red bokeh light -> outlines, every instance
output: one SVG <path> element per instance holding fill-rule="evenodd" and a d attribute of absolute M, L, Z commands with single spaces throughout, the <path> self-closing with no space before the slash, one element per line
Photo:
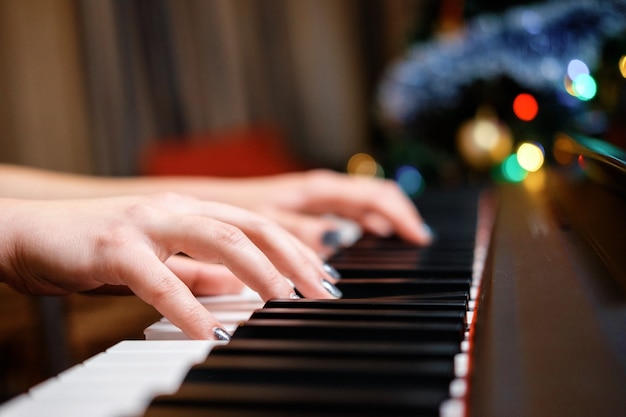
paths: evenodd
<path fill-rule="evenodd" d="M 522 93 L 517 95 L 513 102 L 513 110 L 516 116 L 520 119 L 524 121 L 529 121 L 533 120 L 536 116 L 538 112 L 538 104 L 535 98 L 530 94 L 526 93 Z"/>

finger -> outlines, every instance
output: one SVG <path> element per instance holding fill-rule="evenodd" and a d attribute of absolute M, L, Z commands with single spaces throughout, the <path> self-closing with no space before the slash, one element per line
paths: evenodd
<path fill-rule="evenodd" d="M 180 255 L 176 255 L 171 257 L 165 262 L 172 272 L 183 281 L 195 296 L 202 296 L 226 294 L 236 294 L 241 292 L 245 285 L 227 268 L 223 265 L 217 264 L 212 264 L 198 261 L 187 256 Z"/>
<path fill-rule="evenodd" d="M 178 241 L 184 244 L 185 238 L 194 237 L 186 240 L 193 242 L 204 242 L 211 245 L 205 249 L 213 253 L 219 253 L 222 262 L 238 277 L 245 283 L 260 294 L 263 299 L 293 296 L 284 289 L 287 284 L 285 277 L 295 284 L 304 296 L 318 298 L 329 298 L 337 296 L 337 291 L 330 291 L 327 283 L 331 278 L 323 267 L 323 263 L 315 253 L 280 226 L 264 217 L 240 208 L 218 203 L 197 201 L 197 213 L 211 217 L 187 216 L 175 221 L 176 228 L 169 231 L 174 234 L 180 234 Z M 193 246 L 180 249 L 195 258 L 202 259 L 203 253 Z M 210 240 L 206 241 L 206 236 L 214 236 Z M 248 259 L 243 259 L 244 254 Z"/>
<path fill-rule="evenodd" d="M 334 253 L 341 245 L 339 226 L 338 222 L 326 217 L 322 217 L 318 215 L 309 215 L 291 211 L 283 210 L 276 210 L 271 213 L 271 217 L 305 244 L 318 254 L 321 258 L 325 258 Z"/>
<path fill-rule="evenodd" d="M 144 251 L 138 250 L 126 259 L 122 259 L 117 263 L 122 269 L 120 273 L 128 287 L 140 298 L 155 308 L 166 318 L 179 328 L 191 339 L 208 339 L 223 340 L 226 335 L 220 322 L 203 306 L 199 302 L 184 283 L 177 278 L 155 255 L 148 250 Z"/>
<path fill-rule="evenodd" d="M 175 221 L 167 223 L 173 226 L 165 230 L 161 230 L 158 240 L 162 242 L 171 242 L 177 245 L 175 252 L 183 252 L 196 259 L 203 261 L 222 263 L 243 282 L 258 293 L 265 300 L 276 298 L 287 298 L 292 295 L 293 289 L 287 280 L 262 251 L 244 234 L 242 230 L 233 225 L 211 218 L 196 216 L 180 216 Z"/>
<path fill-rule="evenodd" d="M 267 238 L 270 245 L 269 249 L 264 249 L 272 260 L 276 259 L 273 254 L 275 249 L 280 261 L 282 255 L 287 257 L 283 258 L 288 262 L 286 275 L 295 283 L 299 291 L 304 295 L 310 297 L 340 297 L 341 293 L 334 285 L 338 277 L 338 272 L 322 262 L 321 258 L 311 247 L 295 236 L 276 224 L 267 222 L 267 219 L 254 215 L 256 220 L 252 224 L 258 223 L 247 232 L 255 242 L 258 238 L 261 243 Z M 279 243 L 273 250 L 271 244 Z"/>
<path fill-rule="evenodd" d="M 337 174 L 327 174 L 315 179 L 311 182 L 310 200 L 308 204 L 319 212 L 327 211 L 331 208 L 334 214 L 360 221 L 370 213 L 375 213 L 388 221 L 393 231 L 402 237 L 417 244 L 428 244 L 432 238 L 425 224 L 416 207 L 395 182 L 375 178 L 353 177 Z M 381 225 L 379 221 L 363 225 L 370 231 L 379 234 L 385 234 L 384 230 L 378 229 Z"/>

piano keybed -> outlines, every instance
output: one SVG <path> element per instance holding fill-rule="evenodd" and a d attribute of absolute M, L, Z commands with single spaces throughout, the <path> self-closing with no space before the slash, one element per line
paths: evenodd
<path fill-rule="evenodd" d="M 468 371 L 469 335 L 475 298 L 479 284 L 476 261 L 480 254 L 477 243 L 478 207 L 477 193 L 431 196 L 419 207 L 437 234 L 435 243 L 427 248 L 417 248 L 395 238 L 383 239 L 365 236 L 351 247 L 339 253 L 329 261 L 343 276 L 336 286 L 344 293 L 341 300 L 272 300 L 252 312 L 249 318 L 237 326 L 230 343 L 214 348 L 204 361 L 193 366 L 176 392 L 155 398 L 145 412 L 145 417 L 190 416 L 202 415 L 219 416 L 351 416 L 464 416 Z"/>
<path fill-rule="evenodd" d="M 343 275 L 337 286 L 345 295 L 340 300 L 274 300 L 264 303 L 250 289 L 236 295 L 200 298 L 233 335 L 230 343 L 188 341 L 179 329 L 164 319 L 145 329 L 146 341 L 126 341 L 38 386 L 0 409 L 1 417 L 35 415 L 44 409 L 46 415 L 76 416 L 81 415 L 166 417 L 171 416 L 370 416 L 461 416 L 465 415 L 473 311 L 489 236 L 489 219 L 478 208 L 478 192 L 432 194 L 419 202 L 420 210 L 436 233 L 435 243 L 425 248 L 415 248 L 395 238 L 382 239 L 366 236 L 328 261 Z"/>

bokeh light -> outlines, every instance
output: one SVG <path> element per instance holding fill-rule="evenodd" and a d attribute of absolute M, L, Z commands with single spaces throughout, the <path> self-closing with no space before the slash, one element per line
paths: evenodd
<path fill-rule="evenodd" d="M 423 177 L 419 171 L 415 167 L 408 165 L 403 165 L 397 169 L 395 176 L 396 181 L 406 194 L 415 197 L 422 193 L 425 187 L 425 183 Z"/>
<path fill-rule="evenodd" d="M 580 60 L 575 59 L 570 61 L 567 68 L 567 72 L 564 78 L 564 85 L 567 92 L 571 95 L 583 101 L 587 101 L 595 97 L 597 90 L 597 85 L 595 79 L 590 74 L 588 66 Z"/>
<path fill-rule="evenodd" d="M 568 63 L 567 70 L 567 75 L 570 80 L 574 80 L 580 75 L 589 75 L 590 73 L 588 66 L 582 61 L 577 59 L 573 59 Z"/>
<path fill-rule="evenodd" d="M 533 120 L 536 116 L 538 112 L 538 105 L 537 101 L 533 95 L 526 93 L 521 94 L 517 95 L 513 102 L 513 110 L 516 116 L 521 120 L 525 121 L 529 121 Z"/>
<path fill-rule="evenodd" d="M 526 189 L 532 192 L 537 192 L 545 189 L 547 180 L 546 170 L 540 170 L 535 172 L 530 172 L 524 180 L 523 184 Z"/>
<path fill-rule="evenodd" d="M 573 146 L 571 142 L 566 135 L 560 134 L 555 137 L 553 148 L 553 156 L 556 162 L 562 165 L 570 165 L 574 160 L 576 155 L 575 155 Z"/>
<path fill-rule="evenodd" d="M 462 124 L 457 133 L 457 144 L 460 154 L 467 163 L 472 167 L 479 170 L 486 169 L 494 165 L 499 163 L 511 152 L 513 141 L 511 133 L 508 127 L 495 118 L 490 116 L 477 116 L 476 118 L 469 120 Z"/>
<path fill-rule="evenodd" d="M 501 173 L 503 177 L 506 181 L 513 182 L 520 182 L 525 179 L 528 173 L 518 162 L 516 154 L 510 154 L 504 161 L 501 166 Z"/>
<path fill-rule="evenodd" d="M 349 160 L 347 164 L 347 170 L 348 174 L 356 176 L 377 177 L 383 177 L 384 173 L 382 167 L 376 161 L 372 156 L 366 153 L 357 153 L 352 156 Z"/>
<path fill-rule="evenodd" d="M 516 156 L 518 164 L 525 170 L 530 172 L 534 172 L 539 170 L 543 165 L 545 156 L 543 147 L 535 143 L 525 142 L 520 145 L 517 151 Z"/>
<path fill-rule="evenodd" d="M 573 79 L 572 87 L 575 94 L 579 99 L 586 101 L 591 99 L 595 96 L 597 91 L 597 87 L 596 83 L 594 79 L 591 75 L 585 74 L 581 74 Z"/>
<path fill-rule="evenodd" d="M 619 66 L 619 70 L 622 76 L 622 77 L 626 78 L 626 55 L 623 55 L 620 59 L 618 64 Z"/>

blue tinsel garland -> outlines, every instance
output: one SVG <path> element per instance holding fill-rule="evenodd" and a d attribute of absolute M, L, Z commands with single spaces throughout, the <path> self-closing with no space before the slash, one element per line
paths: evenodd
<path fill-rule="evenodd" d="M 603 41 L 626 30 L 626 0 L 579 0 L 573 1 L 553 1 L 531 6 L 513 8 L 501 15 L 484 15 L 471 20 L 463 30 L 452 37 L 414 45 L 406 55 L 390 66 L 379 86 L 377 102 L 381 118 L 402 125 L 408 125 L 420 115 L 435 108 L 447 108 L 453 106 L 458 100 L 463 88 L 474 82 L 504 76 L 509 77 L 524 87 L 541 91 L 563 90 L 563 81 L 568 62 L 573 59 L 581 59 L 593 70 L 598 63 Z"/>

